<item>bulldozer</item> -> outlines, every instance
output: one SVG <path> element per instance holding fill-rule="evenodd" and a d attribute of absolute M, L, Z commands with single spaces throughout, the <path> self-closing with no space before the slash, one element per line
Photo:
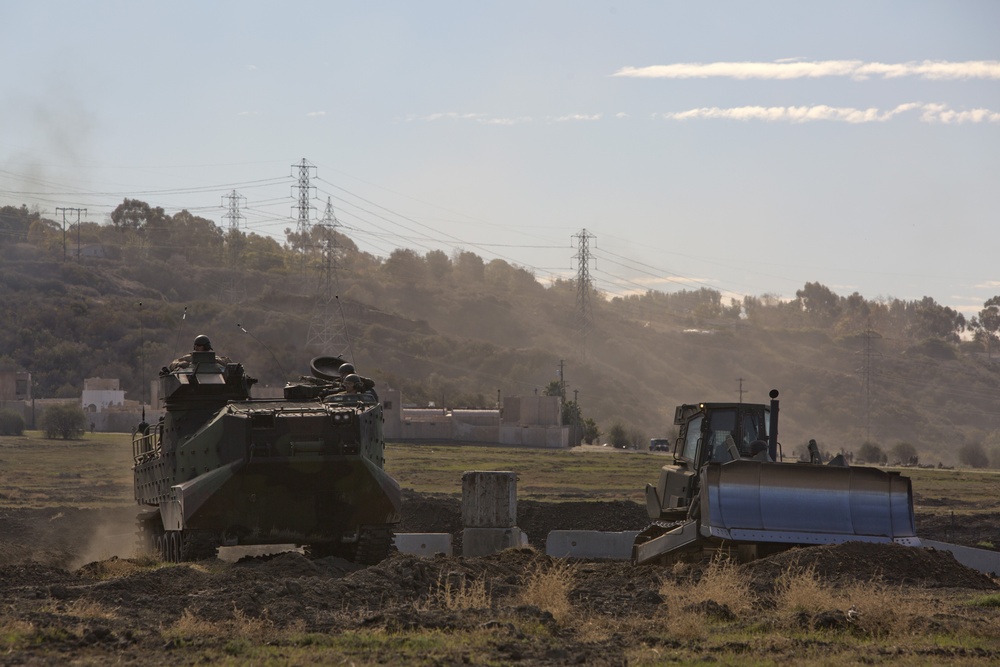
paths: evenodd
<path fill-rule="evenodd" d="M 657 485 L 647 484 L 645 491 L 647 511 L 653 522 L 636 536 L 632 551 L 633 564 L 667 563 L 727 552 L 744 562 L 801 545 L 833 544 L 850 541 L 884 542 L 920 547 L 916 534 L 910 478 L 869 466 L 851 466 L 842 454 L 824 463 L 813 440 L 809 447 L 809 460 L 785 462 L 778 439 L 779 391 L 771 390 L 769 404 L 731 403 L 700 403 L 677 406 L 674 421 L 679 433 L 673 448 L 673 462 L 662 467 Z"/>

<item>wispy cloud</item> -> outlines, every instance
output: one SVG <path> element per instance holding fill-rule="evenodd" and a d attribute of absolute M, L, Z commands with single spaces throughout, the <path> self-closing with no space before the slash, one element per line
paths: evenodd
<path fill-rule="evenodd" d="M 600 113 L 591 115 L 581 114 L 570 114 L 553 118 L 554 122 L 590 121 L 596 121 L 601 119 L 603 114 Z"/>
<path fill-rule="evenodd" d="M 479 113 L 438 112 L 421 116 L 419 115 L 410 115 L 405 118 L 406 122 L 426 122 L 449 121 L 473 121 L 481 124 L 490 125 L 515 125 L 515 124 L 532 122 L 532 117 L 494 117 Z"/>
<path fill-rule="evenodd" d="M 659 114 L 660 118 L 669 120 L 718 119 L 752 121 L 802 123 L 816 121 L 845 122 L 855 124 L 889 121 L 902 114 L 913 111 L 920 111 L 920 121 L 928 123 L 953 124 L 992 122 L 1000 122 L 1000 113 L 985 109 L 962 111 L 953 110 L 942 104 L 905 103 L 888 110 L 873 108 L 860 109 L 849 107 L 833 107 L 825 105 L 801 106 L 749 106 L 728 108 L 704 107 L 684 111 Z"/>
<path fill-rule="evenodd" d="M 325 116 L 327 112 L 323 111 L 313 111 L 306 114 L 309 117 L 318 117 Z"/>
<path fill-rule="evenodd" d="M 618 77 L 685 79 L 691 78 L 788 79 L 832 77 L 849 77 L 856 80 L 863 80 L 873 77 L 888 79 L 904 77 L 916 77 L 929 80 L 1000 79 L 1000 61 L 994 60 L 957 62 L 939 61 L 929 61 L 898 63 L 867 63 L 857 60 L 807 61 L 792 61 L 783 60 L 772 62 L 743 62 L 681 63 L 640 67 L 623 67 L 612 75 Z"/>

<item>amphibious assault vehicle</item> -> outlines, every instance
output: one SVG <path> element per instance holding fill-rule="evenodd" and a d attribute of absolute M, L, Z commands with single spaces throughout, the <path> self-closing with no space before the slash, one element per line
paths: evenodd
<path fill-rule="evenodd" d="M 215 556 L 218 546 L 292 544 L 303 546 L 310 557 L 337 556 L 367 565 L 384 559 L 391 548 L 393 526 L 400 521 L 401 494 L 399 484 L 384 471 L 383 409 L 372 392 L 344 393 L 337 373 L 340 357 L 316 357 L 310 364 L 312 374 L 285 386 L 283 399 L 251 399 L 250 390 L 256 380 L 246 374 L 242 365 L 217 357 L 214 351 L 196 351 L 160 371 L 160 393 L 165 405 L 165 416 L 155 425 L 142 424 L 133 437 L 135 499 L 141 507 L 138 518 L 140 540 L 145 549 L 165 560 L 178 562 Z"/>

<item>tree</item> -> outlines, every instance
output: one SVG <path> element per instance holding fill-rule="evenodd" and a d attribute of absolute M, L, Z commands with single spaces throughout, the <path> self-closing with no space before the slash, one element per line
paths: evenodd
<path fill-rule="evenodd" d="M 144 230 L 162 229 L 169 218 L 162 207 L 153 208 L 147 203 L 140 200 L 125 198 L 123 203 L 117 206 L 111 214 L 111 220 L 116 229 L 122 231 L 131 230 L 135 231 Z"/>
<path fill-rule="evenodd" d="M 583 440 L 588 444 L 593 444 L 599 440 L 601 434 L 595 420 L 591 418 L 586 418 L 583 423 Z"/>
<path fill-rule="evenodd" d="M 565 401 L 564 387 L 562 382 L 559 380 L 551 380 L 543 391 L 543 395 L 548 396 L 558 396 Z"/>
<path fill-rule="evenodd" d="M 610 444 L 617 448 L 624 449 L 630 447 L 630 438 L 625 426 L 619 421 L 615 421 L 609 429 L 607 435 Z"/>
<path fill-rule="evenodd" d="M 439 282 L 449 275 L 452 269 L 451 262 L 447 254 L 440 250 L 431 250 L 426 253 L 425 258 L 426 265 L 432 279 Z"/>
<path fill-rule="evenodd" d="M 47 438 L 52 439 L 60 437 L 64 439 L 77 439 L 83 436 L 86 429 L 86 418 L 81 407 L 74 404 L 64 403 L 53 405 L 47 408 L 42 416 L 41 423 L 42 428 Z"/>
<path fill-rule="evenodd" d="M 997 333 L 1000 328 L 1000 296 L 994 296 L 986 301 L 982 310 L 972 318 L 969 324 L 969 329 L 973 331 L 975 340 L 981 342 L 987 350 L 988 358 L 992 357 L 993 344 L 998 341 Z"/>
<path fill-rule="evenodd" d="M 868 463 L 877 464 L 884 464 L 887 460 L 887 456 L 879 445 L 871 442 L 864 442 L 861 446 L 858 452 L 858 458 Z"/>
<path fill-rule="evenodd" d="M 841 313 L 840 297 L 819 282 L 813 283 L 807 282 L 803 289 L 797 291 L 796 296 L 801 307 L 812 323 L 819 326 L 827 326 L 833 323 Z"/>
<path fill-rule="evenodd" d="M 907 333 L 914 339 L 935 338 L 955 343 L 959 342 L 959 334 L 966 329 L 966 321 L 964 315 L 950 308 L 937 304 L 933 298 L 925 296 L 921 301 L 908 303 L 908 318 Z"/>
<path fill-rule="evenodd" d="M 989 464 L 989 459 L 985 450 L 980 442 L 964 444 L 959 451 L 958 457 L 961 462 L 974 468 L 986 468 Z"/>

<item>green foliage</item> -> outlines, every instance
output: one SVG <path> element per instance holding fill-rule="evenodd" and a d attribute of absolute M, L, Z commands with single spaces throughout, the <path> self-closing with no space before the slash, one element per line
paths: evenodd
<path fill-rule="evenodd" d="M 65 403 L 52 405 L 45 409 L 41 419 L 41 427 L 47 438 L 78 439 L 82 437 L 86 428 L 86 417 L 81 407 L 75 404 Z"/>
<path fill-rule="evenodd" d="M 18 412 L 8 409 L 0 409 L 0 435 L 11 435 L 18 436 L 23 435 L 25 424 L 23 417 Z"/>
<path fill-rule="evenodd" d="M 565 400 L 564 385 L 560 380 L 551 380 L 542 392 L 546 396 L 557 396 Z"/>
<path fill-rule="evenodd" d="M 583 423 L 584 428 L 583 435 L 583 441 L 588 444 L 595 444 L 601 436 L 597 423 L 591 418 L 586 418 Z"/>

